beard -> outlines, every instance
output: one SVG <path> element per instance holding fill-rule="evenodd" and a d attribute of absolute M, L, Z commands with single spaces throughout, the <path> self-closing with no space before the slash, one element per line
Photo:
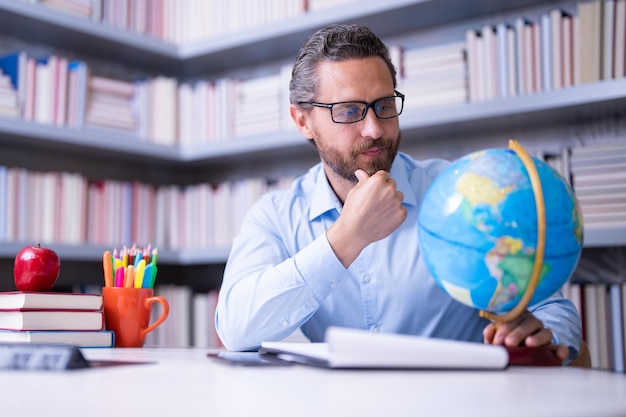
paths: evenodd
<path fill-rule="evenodd" d="M 339 176 L 351 182 L 356 184 L 358 180 L 354 173 L 358 169 L 364 170 L 370 176 L 381 170 L 389 172 L 393 162 L 397 154 L 402 135 L 399 133 L 396 141 L 385 139 L 374 139 L 361 143 L 347 154 L 339 152 L 337 149 L 330 146 L 320 146 L 318 142 L 312 141 L 319 153 L 321 160 L 333 170 Z M 356 160 L 359 154 L 375 147 L 382 148 L 386 150 L 381 156 L 366 163 L 358 164 Z"/>

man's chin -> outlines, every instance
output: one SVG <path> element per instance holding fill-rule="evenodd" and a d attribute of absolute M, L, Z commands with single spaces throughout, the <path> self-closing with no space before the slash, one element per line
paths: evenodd
<path fill-rule="evenodd" d="M 370 175 L 370 176 L 374 174 L 379 171 L 384 171 L 389 172 L 390 170 L 390 165 L 387 161 L 383 161 L 379 160 L 372 163 L 362 165 L 359 169 L 361 169 Z"/>

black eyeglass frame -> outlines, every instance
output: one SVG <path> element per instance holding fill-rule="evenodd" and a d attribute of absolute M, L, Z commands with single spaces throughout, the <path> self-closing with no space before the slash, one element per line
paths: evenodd
<path fill-rule="evenodd" d="M 313 102 L 296 102 L 300 105 L 307 104 L 317 107 L 329 109 L 332 122 L 340 124 L 350 124 L 362 121 L 366 116 L 369 109 L 372 108 L 376 117 L 383 120 L 396 118 L 402 113 L 404 105 L 405 95 L 394 89 L 394 95 L 380 98 L 369 103 L 362 101 L 346 101 L 329 103 Z M 365 104 L 365 108 L 364 108 L 360 118 L 358 120 L 341 122 L 334 119 L 332 109 L 334 105 L 341 104 L 345 104 L 348 103 L 356 103 Z M 401 98 L 401 106 L 396 115 L 389 117 L 380 117 L 376 111 L 375 105 L 380 101 L 389 99 L 392 98 Z"/>

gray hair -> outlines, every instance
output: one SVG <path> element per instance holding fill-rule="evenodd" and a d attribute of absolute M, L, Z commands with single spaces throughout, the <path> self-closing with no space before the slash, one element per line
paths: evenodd
<path fill-rule="evenodd" d="M 297 56 L 292 72 L 292 77 L 290 83 L 290 102 L 294 104 L 301 102 L 314 101 L 319 84 L 319 78 L 316 70 L 319 62 L 326 61 L 334 62 L 379 56 L 384 60 L 388 67 L 392 76 L 394 89 L 396 85 L 396 69 L 391 61 L 388 49 L 378 36 L 373 33 L 369 28 L 357 25 L 345 25 L 333 24 L 319 30 L 310 37 L 301 48 Z"/>

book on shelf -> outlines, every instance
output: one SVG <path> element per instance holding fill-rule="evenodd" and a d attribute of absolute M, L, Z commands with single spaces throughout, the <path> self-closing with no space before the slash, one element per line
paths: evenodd
<path fill-rule="evenodd" d="M 622 336 L 622 354 L 623 356 L 621 364 L 624 368 L 621 372 L 626 372 L 626 282 L 622 282 L 621 285 L 622 294 L 621 295 L 621 309 L 622 316 L 621 320 L 619 318 L 615 318 L 615 321 L 621 321 L 622 327 L 622 331 L 621 332 L 618 330 L 615 337 Z M 617 314 L 620 314 L 617 308 L 613 311 Z"/>
<path fill-rule="evenodd" d="M 330 368 L 375 368 L 422 369 L 505 369 L 509 364 L 509 353 L 505 347 L 474 342 L 457 341 L 387 333 L 374 333 L 366 330 L 331 327 L 326 331 L 325 343 L 277 342 L 263 342 L 260 352 L 274 355 L 283 360 Z"/>
<path fill-rule="evenodd" d="M 104 327 L 104 315 L 102 310 L 0 310 L 0 329 L 15 330 L 102 330 Z"/>
<path fill-rule="evenodd" d="M 39 331 L 17 330 L 0 330 L 0 343 L 16 343 L 39 344 L 69 344 L 80 347 L 114 347 L 114 332 L 109 330 L 81 331 L 69 331 L 57 330 Z"/>
<path fill-rule="evenodd" d="M 623 318 L 625 309 L 624 304 L 623 293 L 626 287 L 623 283 L 613 283 L 608 284 L 610 317 L 610 325 L 609 332 L 611 336 L 611 347 L 613 370 L 616 372 L 625 372 L 626 349 L 624 345 L 625 338 L 624 327 L 624 322 Z"/>
<path fill-rule="evenodd" d="M 578 5 L 579 25 L 580 33 L 585 35 L 581 36 L 580 53 L 581 59 L 579 63 L 580 67 L 580 77 L 582 83 L 595 82 L 601 80 L 602 50 L 602 0 L 592 0 L 587 2 L 580 2 Z"/>
<path fill-rule="evenodd" d="M 102 295 L 98 294 L 69 293 L 51 292 L 26 292 L 14 291 L 12 292 L 0 292 L 0 310 L 12 310 L 27 309 L 32 310 L 36 309 L 43 310 L 100 310 L 103 304 Z"/>
<path fill-rule="evenodd" d="M 134 83 L 110 78 L 92 75 L 88 78 L 87 85 L 87 103 L 85 117 L 85 122 L 87 125 L 121 129 L 134 132 L 137 124 L 136 117 L 133 107 L 133 102 L 136 91 L 136 87 Z"/>
<path fill-rule="evenodd" d="M 613 67 L 614 49 L 613 51 L 614 39 L 615 7 L 615 0 L 603 0 L 601 16 L 602 61 L 601 66 L 602 71 L 601 78 L 604 80 L 613 78 Z"/>
<path fill-rule="evenodd" d="M 624 183 L 626 179 L 626 146 L 621 143 L 607 143 L 585 146 L 576 146 L 571 149 L 571 157 L 572 181 L 582 212 L 586 228 L 599 227 L 610 227 L 626 225 L 626 187 Z"/>
<path fill-rule="evenodd" d="M 21 112 L 21 107 L 24 101 L 26 92 L 26 83 L 27 81 L 26 76 L 27 57 L 25 52 L 21 51 L 19 52 L 15 52 L 0 56 L 0 72 L 4 73 L 10 78 L 13 89 L 17 91 L 18 107 L 19 112 Z"/>
<path fill-rule="evenodd" d="M 65 125 L 66 119 L 67 97 L 67 72 L 68 62 L 66 58 L 54 55 L 49 55 L 36 60 L 35 71 L 34 113 L 33 116 L 35 121 L 44 124 L 53 124 L 59 126 Z"/>
<path fill-rule="evenodd" d="M 614 39 L 613 74 L 613 78 L 620 78 L 626 76 L 626 0 L 615 0 L 615 25 Z"/>
<path fill-rule="evenodd" d="M 406 97 L 404 106 L 406 110 L 412 110 L 438 106 L 464 103 L 468 100 L 467 83 L 467 71 L 465 67 L 465 60 L 463 50 L 463 43 L 458 42 L 440 46 L 405 50 L 402 59 L 402 76 L 399 81 L 398 88 Z"/>
<path fill-rule="evenodd" d="M 100 0 L 85 0 L 81 1 L 63 0 L 39 0 L 40 3 L 65 12 L 86 18 L 90 18 L 95 15 L 100 13 L 96 11 L 100 6 Z"/>
<path fill-rule="evenodd" d="M 8 237 L 8 233 L 7 231 L 9 223 L 8 208 L 8 199 L 3 197 L 8 195 L 8 170 L 6 166 L 0 166 L 0 241 L 6 241 Z"/>
<path fill-rule="evenodd" d="M 515 33 L 511 25 L 505 22 L 501 22 L 496 25 L 497 65 L 498 98 L 506 98 L 515 96 L 515 49 L 514 51 Z"/>
<path fill-rule="evenodd" d="M 197 293 L 193 295 L 193 307 L 191 320 L 193 324 L 193 346 L 203 348 L 224 348 L 215 328 L 214 318 L 218 297 L 218 290 L 212 290 L 207 293 Z"/>
<path fill-rule="evenodd" d="M 67 117 L 67 123 L 68 127 L 77 128 L 81 128 L 84 126 L 87 89 L 88 73 L 88 68 L 86 63 L 78 60 L 73 60 L 68 63 L 68 68 Z"/>

